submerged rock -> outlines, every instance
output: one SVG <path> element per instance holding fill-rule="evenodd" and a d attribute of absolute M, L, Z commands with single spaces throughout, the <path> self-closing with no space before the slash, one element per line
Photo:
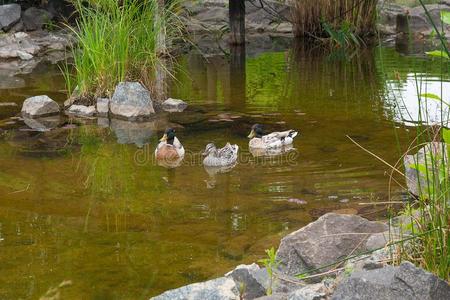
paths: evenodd
<path fill-rule="evenodd" d="M 152 100 L 149 91 L 138 82 L 120 82 L 117 86 L 113 95 L 110 102 L 110 109 L 111 113 L 117 116 L 132 119 L 136 119 L 149 117 L 155 113 Z"/>
<path fill-rule="evenodd" d="M 331 299 L 339 300 L 362 299 L 382 299 L 386 300 L 417 299 L 425 300 L 444 299 L 450 299 L 450 286 L 444 281 L 432 274 L 414 266 L 409 262 L 405 262 L 397 267 L 389 266 L 379 269 L 355 272 L 347 279 L 338 285 Z"/>
<path fill-rule="evenodd" d="M 90 106 L 78 105 L 72 104 L 66 111 L 67 113 L 79 116 L 85 116 L 85 117 L 89 116 L 93 116 L 96 112 L 95 106 Z"/>
<path fill-rule="evenodd" d="M 386 224 L 378 222 L 372 222 L 355 215 L 342 215 L 333 213 L 329 213 L 319 218 L 318 220 L 284 237 L 281 241 L 277 254 L 277 258 L 280 262 L 280 270 L 284 273 L 290 275 L 294 275 L 313 270 L 327 265 L 337 261 L 342 258 L 351 254 L 357 254 L 369 250 L 366 245 L 366 240 L 374 233 L 384 232 L 388 229 Z M 322 271 L 328 270 L 332 267 L 320 269 Z"/>
<path fill-rule="evenodd" d="M 14 25 L 19 22 L 21 15 L 21 8 L 19 4 L 9 4 L 5 5 L 1 5 L 0 8 L 0 30 L 8 31 Z"/>
<path fill-rule="evenodd" d="M 185 110 L 187 108 L 188 104 L 182 100 L 177 99 L 169 98 L 162 103 L 162 109 L 168 112 L 181 112 Z"/>
<path fill-rule="evenodd" d="M 45 95 L 39 95 L 41 96 L 36 96 L 26 99 L 23 104 L 21 111 L 24 116 L 35 117 L 41 116 L 41 117 L 59 113 L 60 109 L 59 105 L 52 99 Z"/>
<path fill-rule="evenodd" d="M 176 299 L 203 300 L 207 299 L 214 300 L 235 300 L 239 299 L 239 291 L 233 279 L 225 277 L 215 279 L 204 282 L 191 284 L 177 289 L 170 290 L 158 296 L 157 296 L 150 299 L 157 300 L 171 300 Z"/>

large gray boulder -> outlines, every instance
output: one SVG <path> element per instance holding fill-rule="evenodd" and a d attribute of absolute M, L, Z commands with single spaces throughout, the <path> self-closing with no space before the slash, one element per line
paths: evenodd
<path fill-rule="evenodd" d="M 24 11 L 23 16 L 22 14 L 22 19 L 24 26 L 27 31 L 39 30 L 43 28 L 45 25 L 50 23 L 53 18 L 53 15 L 49 12 L 47 10 L 41 9 L 34 7 L 30 7 Z"/>
<path fill-rule="evenodd" d="M 157 300 L 207 300 L 239 300 L 239 291 L 233 279 L 225 277 L 215 279 L 204 282 L 191 284 L 177 289 L 170 290 L 158 296 L 152 298 L 150 299 Z"/>
<path fill-rule="evenodd" d="M 434 275 L 419 268 L 408 262 L 404 262 L 398 267 L 389 266 L 379 269 L 355 272 L 348 278 L 339 284 L 333 294 L 331 299 L 338 300 L 352 300 L 356 299 L 363 300 L 379 299 L 388 300 L 411 300 L 415 299 L 426 300 L 439 300 L 450 299 L 450 286 L 444 281 Z"/>
<path fill-rule="evenodd" d="M 21 15 L 21 8 L 19 4 L 9 4 L 5 5 L 1 5 L 0 8 L 0 29 L 6 31 L 7 31 L 11 28 L 17 23 L 19 22 Z"/>
<path fill-rule="evenodd" d="M 439 178 L 443 176 L 440 173 L 441 166 L 444 159 L 446 165 L 448 162 L 446 143 L 434 142 L 425 145 L 418 150 L 416 154 L 406 155 L 404 158 L 405 176 L 408 190 L 411 194 L 425 198 L 430 198 L 430 192 L 433 188 L 431 180 L 427 180 L 427 178 Z"/>
<path fill-rule="evenodd" d="M 52 115 L 60 113 L 60 108 L 58 104 L 52 99 L 45 95 L 39 95 L 41 96 L 36 96 L 26 99 L 23 104 L 21 112 L 24 116 L 33 117 L 40 117 Z"/>
<path fill-rule="evenodd" d="M 372 234 L 386 231 L 389 228 L 385 224 L 378 222 L 373 222 L 355 215 L 345 215 L 329 213 L 319 218 L 318 220 L 284 237 L 281 241 L 277 254 L 277 258 L 280 262 L 280 271 L 286 274 L 293 275 L 308 272 L 335 262 L 350 255 L 372 250 L 371 248 L 366 246 L 366 242 Z M 332 266 L 320 270 L 321 272 L 329 270 Z"/>
<path fill-rule="evenodd" d="M 152 100 L 149 91 L 138 82 L 120 82 L 117 86 L 113 95 L 110 102 L 110 112 L 114 115 L 121 117 L 132 119 L 136 119 L 149 117 L 155 113 Z"/>

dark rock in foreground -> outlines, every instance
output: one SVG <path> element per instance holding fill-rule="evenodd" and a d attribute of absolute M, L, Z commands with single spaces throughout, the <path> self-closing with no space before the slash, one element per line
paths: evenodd
<path fill-rule="evenodd" d="M 365 300 L 373 299 L 396 300 L 410 299 L 431 300 L 439 300 L 450 299 L 450 287 L 445 281 L 441 280 L 432 274 L 416 267 L 407 261 L 397 267 L 387 266 L 383 268 L 374 270 L 355 272 L 346 280 L 339 284 L 334 293 L 331 299 L 338 300 L 356 299 Z"/>
<path fill-rule="evenodd" d="M 283 273 L 290 275 L 295 275 L 313 270 L 333 263 L 349 255 L 361 253 L 371 249 L 367 247 L 366 241 L 372 234 L 386 231 L 389 228 L 385 224 L 378 222 L 372 222 L 355 215 L 342 215 L 333 213 L 329 213 L 321 217 L 316 221 L 284 237 L 277 252 L 277 257 L 280 262 L 280 268 Z M 331 269 L 331 267 L 319 270 L 322 272 Z"/>

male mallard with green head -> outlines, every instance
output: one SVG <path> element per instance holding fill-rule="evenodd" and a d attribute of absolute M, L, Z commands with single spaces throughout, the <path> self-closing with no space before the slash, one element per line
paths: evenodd
<path fill-rule="evenodd" d="M 272 149 L 279 148 L 285 146 L 291 145 L 295 137 L 297 136 L 298 132 L 294 130 L 289 130 L 281 132 L 273 132 L 264 136 L 263 126 L 260 124 L 256 124 L 252 126 L 251 131 L 248 137 L 250 139 L 249 144 L 249 148 L 258 149 Z"/>
<path fill-rule="evenodd" d="M 175 130 L 172 128 L 168 128 L 165 132 L 158 145 L 155 151 L 155 155 L 158 160 L 174 160 L 179 159 L 184 157 L 185 151 L 183 146 L 175 135 Z"/>

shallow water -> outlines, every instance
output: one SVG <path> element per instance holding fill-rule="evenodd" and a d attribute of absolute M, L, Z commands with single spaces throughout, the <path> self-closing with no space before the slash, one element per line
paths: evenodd
<path fill-rule="evenodd" d="M 383 47 L 360 52 L 352 58 L 338 60 L 319 50 L 300 49 L 252 54 L 245 59 L 244 53 L 234 53 L 231 57 L 209 56 L 206 60 L 197 54 L 189 54 L 183 57 L 170 92 L 171 97 L 184 99 L 191 105 L 187 111 L 139 124 L 107 119 L 77 121 L 47 120 L 44 125 L 61 127 L 47 132 L 28 131 L 23 121 L 9 118 L 19 112 L 22 101 L 29 96 L 45 93 L 60 102 L 65 101 L 64 86 L 56 66 L 42 66 L 32 74 L 15 76 L 23 82 L 17 88 L 0 90 L 0 102 L 16 102 L 18 107 L 0 107 L 0 258 L 0 299 L 35 299 L 57 287 L 64 299 L 142 299 L 185 284 L 220 276 L 238 264 L 253 262 L 264 256 L 264 249 L 277 246 L 281 237 L 330 211 L 357 213 L 372 219 L 384 217 L 384 206 L 358 204 L 388 200 L 387 167 L 354 145 L 347 136 L 394 164 L 414 130 L 403 125 L 395 97 L 410 97 L 408 83 L 416 72 L 433 81 L 439 78 L 441 64 L 419 57 L 401 55 L 391 48 Z M 256 159 L 248 153 L 246 136 L 252 123 L 264 123 L 267 130 L 296 129 L 301 133 L 295 140 L 295 150 L 272 159 Z M 222 146 L 228 141 L 239 145 L 242 153 L 240 162 L 230 173 L 210 174 L 201 166 L 199 154 L 210 140 Z M 166 126 L 174 126 L 189 155 L 178 169 L 168 169 L 155 165 L 152 151 Z M 401 188 L 394 187 L 390 193 L 394 200 L 403 198 Z"/>

